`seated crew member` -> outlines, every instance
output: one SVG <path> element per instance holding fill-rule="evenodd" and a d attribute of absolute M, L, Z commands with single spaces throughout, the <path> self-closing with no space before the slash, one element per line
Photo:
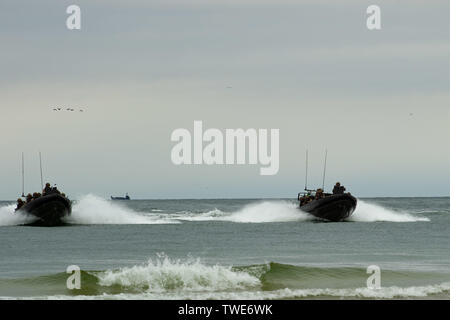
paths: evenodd
<path fill-rule="evenodd" d="M 309 192 L 306 196 L 305 204 L 306 204 L 312 201 L 313 199 L 313 198 Z"/>
<path fill-rule="evenodd" d="M 300 206 L 302 206 L 306 203 L 307 199 L 306 195 L 304 195 L 300 197 L 299 195 Z"/>
<path fill-rule="evenodd" d="M 52 189 L 52 193 L 59 194 L 61 194 L 61 192 L 57 189 L 56 184 Z"/>
<path fill-rule="evenodd" d="M 31 197 L 33 197 L 33 201 L 34 200 L 38 199 L 41 195 L 42 194 L 36 192 L 32 194 L 34 195 Z"/>
<path fill-rule="evenodd" d="M 346 187 L 341 186 L 339 182 L 337 182 L 333 189 L 333 194 L 343 194 L 346 189 L 344 188 Z"/>
<path fill-rule="evenodd" d="M 315 197 L 315 201 L 316 200 L 320 199 L 324 197 L 323 191 L 320 187 L 319 189 L 317 189 Z"/>
<path fill-rule="evenodd" d="M 61 192 L 57 189 L 56 184 L 54 187 L 50 187 L 50 190 L 46 192 L 46 195 L 57 194 L 61 194 Z"/>
<path fill-rule="evenodd" d="M 52 189 L 50 183 L 46 183 L 45 187 L 43 191 L 43 195 L 46 195 L 51 193 Z"/>
<path fill-rule="evenodd" d="M 33 199 L 33 196 L 29 193 L 26 197 L 26 203 L 30 203 Z"/>
<path fill-rule="evenodd" d="M 20 198 L 18 198 L 17 202 L 17 206 L 15 210 L 16 211 L 22 208 L 25 204 L 25 202 Z"/>

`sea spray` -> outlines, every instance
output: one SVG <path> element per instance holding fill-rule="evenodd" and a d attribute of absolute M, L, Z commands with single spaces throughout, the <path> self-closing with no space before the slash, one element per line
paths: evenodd
<path fill-rule="evenodd" d="M 65 220 L 71 224 L 156 224 L 177 223 L 176 221 L 164 220 L 161 219 L 156 215 L 149 213 L 147 214 L 139 213 L 120 204 L 102 199 L 93 195 L 86 195 L 74 204 L 71 216 L 70 216 Z"/>
<path fill-rule="evenodd" d="M 266 201 L 258 203 L 250 204 L 238 211 L 222 219 L 226 221 L 246 223 L 258 223 L 279 222 L 302 221 L 310 219 L 310 216 L 299 210 L 296 203 L 285 201 Z"/>
<path fill-rule="evenodd" d="M 350 221 L 365 222 L 375 222 L 379 221 L 392 222 L 410 222 L 425 221 L 429 221 L 429 219 L 425 217 L 420 217 L 414 216 L 406 212 L 399 211 L 394 211 L 378 205 L 364 201 L 358 199 L 358 203 L 355 211 L 349 219 Z"/>
<path fill-rule="evenodd" d="M 224 221 L 240 223 L 263 223 L 282 222 L 303 221 L 312 219 L 312 217 L 298 209 L 295 203 L 288 201 L 283 201 L 261 201 L 245 205 L 243 208 L 233 212 L 224 212 L 216 208 L 207 212 L 201 213 L 183 212 L 173 217 L 180 220 L 195 221 Z"/>
<path fill-rule="evenodd" d="M 274 200 L 270 201 L 259 201 L 245 205 L 243 208 L 233 212 L 225 212 L 216 208 L 209 211 L 200 213 L 196 212 L 181 212 L 167 217 L 175 219 L 190 221 L 224 221 L 240 223 L 265 223 L 288 222 L 301 222 L 315 220 L 315 217 L 299 209 L 297 202 L 284 200 Z M 374 204 L 359 199 L 355 212 L 347 221 L 364 222 L 375 222 L 379 221 L 390 222 L 406 222 L 429 221 L 429 218 L 415 216 L 403 211 L 396 211 Z"/>
<path fill-rule="evenodd" d="M 269 223 L 292 222 L 305 222 L 315 220 L 313 216 L 300 210 L 296 201 L 276 200 L 258 201 L 246 204 L 242 208 L 232 211 L 224 211 L 217 208 L 203 212 L 181 211 L 172 213 L 153 208 L 146 210 L 150 212 L 138 212 L 128 207 L 123 203 L 109 201 L 92 195 L 86 195 L 73 204 L 72 215 L 65 220 L 70 224 L 164 224 L 179 223 L 183 221 L 216 221 L 240 223 Z M 406 222 L 429 221 L 429 218 L 415 215 L 402 211 L 396 211 L 359 199 L 356 210 L 348 220 L 356 222 Z M 34 221 L 32 217 L 14 212 L 15 204 L 0 207 L 0 226 L 20 225 Z"/>
<path fill-rule="evenodd" d="M 1 207 L 0 208 L 0 226 L 8 226 L 21 225 L 29 223 L 31 223 L 36 220 L 35 218 L 22 212 L 15 212 L 15 206 L 16 205 L 13 204 Z"/>

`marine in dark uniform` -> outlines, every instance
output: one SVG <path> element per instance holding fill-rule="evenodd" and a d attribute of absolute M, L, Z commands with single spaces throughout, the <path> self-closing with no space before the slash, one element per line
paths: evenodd
<path fill-rule="evenodd" d="M 25 203 L 20 197 L 17 201 L 17 206 L 15 210 L 16 211 L 22 208 L 25 204 Z"/>
<path fill-rule="evenodd" d="M 315 200 L 318 200 L 324 198 L 323 190 L 320 188 L 318 189 L 317 190 L 315 196 Z"/>
<path fill-rule="evenodd" d="M 333 194 L 344 194 L 344 193 L 346 189 L 345 187 L 340 185 L 340 182 L 337 182 L 334 187 L 333 190 Z"/>
<path fill-rule="evenodd" d="M 26 203 L 30 203 L 33 199 L 33 197 L 29 192 L 28 195 L 26 197 Z"/>
<path fill-rule="evenodd" d="M 45 187 L 43 191 L 43 194 L 44 196 L 51 193 L 52 189 L 50 183 L 46 183 Z"/>

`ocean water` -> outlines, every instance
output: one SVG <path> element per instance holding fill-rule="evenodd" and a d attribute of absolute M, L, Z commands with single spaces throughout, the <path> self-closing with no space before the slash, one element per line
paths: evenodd
<path fill-rule="evenodd" d="M 52 228 L 19 226 L 33 218 L 14 215 L 14 204 L 0 201 L 0 299 L 313 299 L 450 299 L 450 198 L 383 198 L 359 199 L 357 209 L 348 222 L 332 223 L 318 221 L 298 209 L 295 201 L 287 199 L 209 200 L 135 200 L 123 202 L 105 200 L 89 194 L 74 203 L 68 226 Z M 66 270 L 72 264 L 81 268 L 81 290 L 69 290 L 66 286 L 68 275 Z M 366 286 L 369 265 L 378 265 L 381 270 L 381 289 L 371 289 Z"/>

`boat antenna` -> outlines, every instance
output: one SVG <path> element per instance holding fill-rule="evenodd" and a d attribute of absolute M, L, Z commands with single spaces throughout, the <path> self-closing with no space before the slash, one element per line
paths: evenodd
<path fill-rule="evenodd" d="M 306 164 L 305 168 L 306 166 L 305 179 L 305 189 L 303 190 L 307 191 L 307 187 L 308 173 L 308 148 L 306 151 Z"/>
<path fill-rule="evenodd" d="M 327 159 L 327 148 L 325 154 L 324 166 L 323 177 L 323 181 L 322 190 L 324 190 L 325 180 L 326 173 Z"/>
<path fill-rule="evenodd" d="M 44 188 L 43 181 L 43 177 L 42 162 L 41 152 L 39 152 L 40 169 L 41 187 L 42 191 Z"/>
<path fill-rule="evenodd" d="M 25 197 L 24 190 L 25 181 L 24 170 L 24 152 L 22 152 L 22 197 Z"/>

